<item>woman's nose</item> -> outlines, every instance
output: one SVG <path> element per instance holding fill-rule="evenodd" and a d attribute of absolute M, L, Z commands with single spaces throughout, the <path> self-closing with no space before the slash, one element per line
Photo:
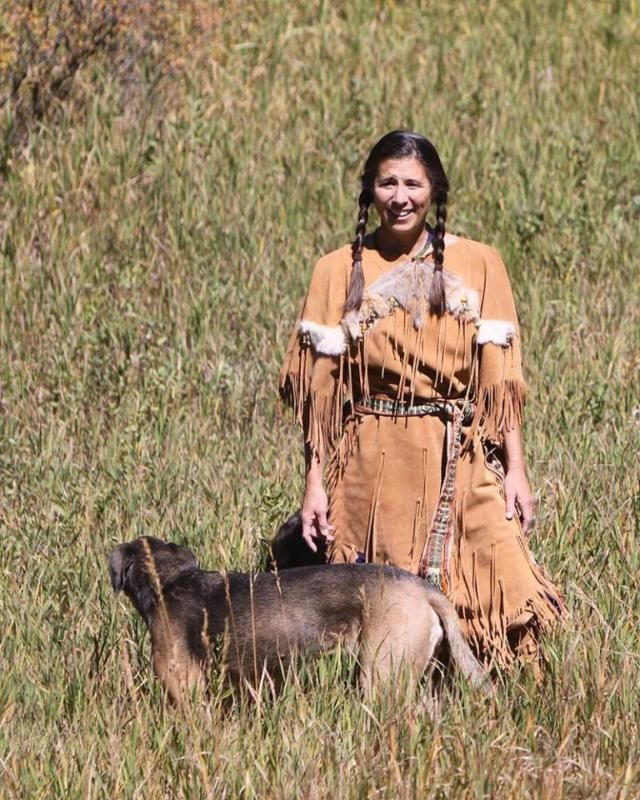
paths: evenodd
<path fill-rule="evenodd" d="M 402 184 L 398 184 L 395 189 L 392 199 L 393 203 L 399 205 L 404 205 L 408 198 L 408 193 L 406 187 Z"/>

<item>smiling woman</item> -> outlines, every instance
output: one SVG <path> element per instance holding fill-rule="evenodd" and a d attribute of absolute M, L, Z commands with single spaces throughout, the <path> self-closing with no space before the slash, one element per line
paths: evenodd
<path fill-rule="evenodd" d="M 424 232 L 427 214 L 429 210 L 431 197 L 431 185 L 423 165 L 415 156 L 402 159 L 388 159 L 380 164 L 374 184 L 373 202 L 382 224 L 381 229 L 382 247 L 386 238 L 388 248 L 397 247 L 403 242 L 416 241 Z"/>
<path fill-rule="evenodd" d="M 281 392 L 294 409 L 305 433 L 306 480 L 302 511 L 303 537 L 312 550 L 319 539 L 327 541 L 330 562 L 381 562 L 411 570 L 443 590 L 454 603 L 469 642 L 488 665 L 507 666 L 517 658 L 540 664 L 539 633 L 562 612 L 562 599 L 531 556 L 524 538 L 533 522 L 533 500 L 527 479 L 520 430 L 526 387 L 522 373 L 517 319 L 507 272 L 497 252 L 491 247 L 445 233 L 449 184 L 435 147 L 420 134 L 397 130 L 383 137 L 370 152 L 362 177 L 356 233 L 353 243 L 323 257 L 316 265 L 300 319 L 292 335 L 281 377 Z M 372 234 L 365 234 L 371 204 L 376 208 L 381 224 Z M 432 205 L 435 209 L 435 225 L 426 220 Z"/>

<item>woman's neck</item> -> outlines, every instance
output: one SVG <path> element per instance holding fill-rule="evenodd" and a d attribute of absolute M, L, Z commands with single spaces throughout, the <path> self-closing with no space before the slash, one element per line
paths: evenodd
<path fill-rule="evenodd" d="M 375 232 L 375 241 L 377 249 L 384 254 L 396 258 L 403 256 L 411 257 L 420 251 L 426 244 L 429 234 L 428 230 L 424 229 L 416 235 L 412 234 L 405 237 L 390 232 L 382 227 L 378 227 Z"/>

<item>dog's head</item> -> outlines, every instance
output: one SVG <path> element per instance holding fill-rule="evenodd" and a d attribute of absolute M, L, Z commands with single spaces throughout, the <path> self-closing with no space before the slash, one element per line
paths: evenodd
<path fill-rule="evenodd" d="M 312 551 L 306 543 L 302 536 L 302 523 L 301 512 L 299 511 L 291 515 L 279 528 L 270 545 L 270 557 L 267 568 L 281 570 L 295 567 L 320 565 L 326 563 L 326 541 L 317 539 L 317 552 Z"/>
<path fill-rule="evenodd" d="M 168 543 L 153 537 L 143 537 L 130 542 L 121 544 L 110 554 L 108 562 L 112 586 L 116 592 L 123 591 L 128 595 L 139 612 L 146 619 L 156 604 L 168 582 L 183 573 L 197 568 L 197 561 L 193 553 L 186 548 L 172 543 Z"/>

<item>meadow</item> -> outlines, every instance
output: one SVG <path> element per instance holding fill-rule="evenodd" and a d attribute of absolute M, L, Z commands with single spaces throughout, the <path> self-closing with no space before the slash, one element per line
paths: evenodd
<path fill-rule="evenodd" d="M 0 108 L 0 615 L 0 798 L 632 798 L 640 796 L 639 692 L 640 546 L 640 9 L 636 1 L 431 1 L 189 2 L 198 35 L 177 17 L 168 51 L 152 45 L 116 70 L 108 51 L 85 61 L 66 92 L 38 119 L 21 123 L 11 102 Z M 525 432 L 531 479 L 541 505 L 531 547 L 563 590 L 570 614 L 547 643 L 549 667 L 540 686 L 526 672 L 506 675 L 494 703 L 454 686 L 432 720 L 401 689 L 368 704 L 351 685 L 353 666 L 342 657 L 328 658 L 292 677 L 277 703 L 266 693 L 225 713 L 217 700 L 180 716 L 165 706 L 151 674 L 147 631 L 124 598 L 111 593 L 105 557 L 116 544 L 146 533 L 187 544 L 208 568 L 261 568 L 273 530 L 300 503 L 303 472 L 301 436 L 277 398 L 277 376 L 289 333 L 316 258 L 352 237 L 360 169 L 366 152 L 381 134 L 398 126 L 421 130 L 437 144 L 453 186 L 448 229 L 496 245 L 508 265 L 520 314 L 530 392 Z"/>

